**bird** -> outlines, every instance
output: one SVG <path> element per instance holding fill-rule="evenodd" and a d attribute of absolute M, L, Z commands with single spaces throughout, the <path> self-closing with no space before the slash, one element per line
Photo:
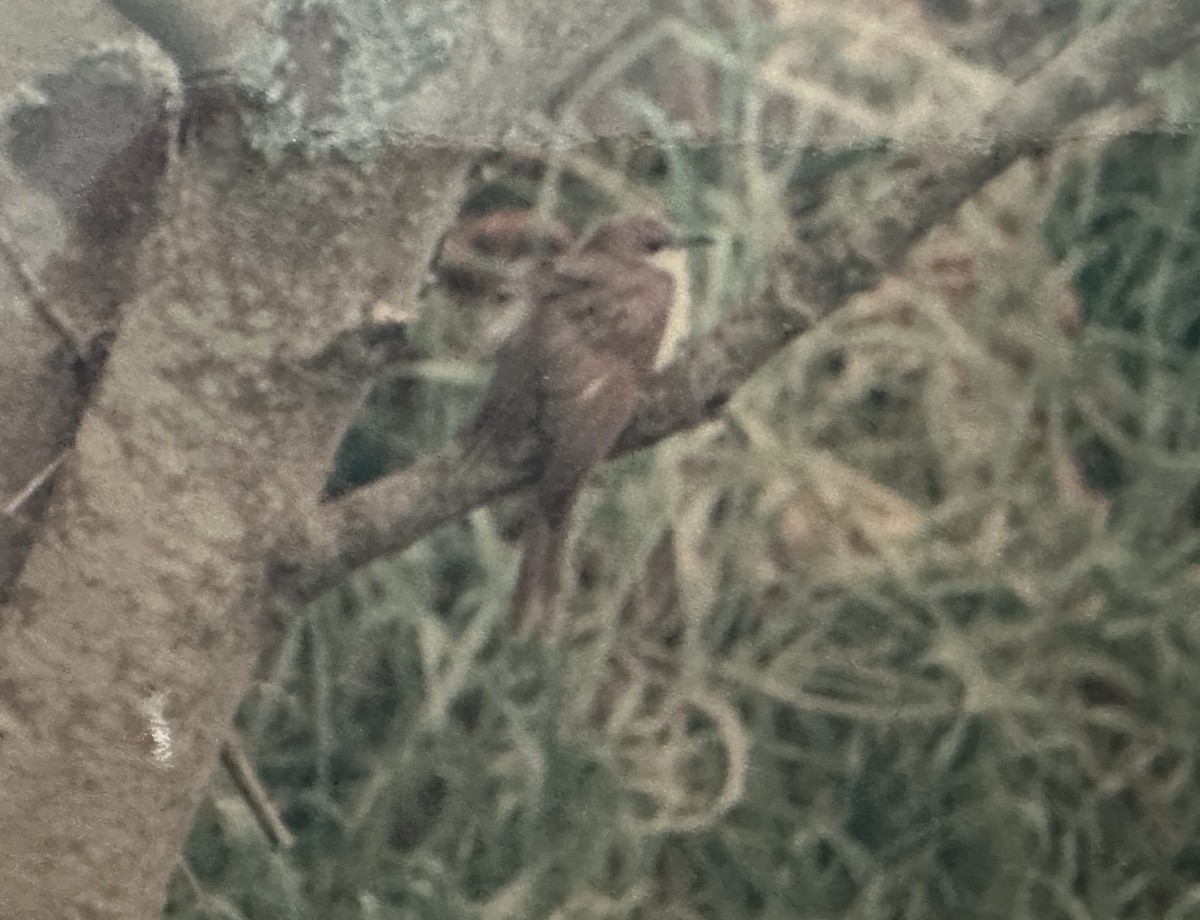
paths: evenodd
<path fill-rule="evenodd" d="M 441 242 L 430 280 L 446 296 L 444 301 L 455 313 L 456 321 L 447 326 L 447 339 L 442 343 L 460 357 L 475 360 L 494 354 L 498 346 L 511 332 L 522 308 L 524 279 L 532 268 L 568 250 L 575 242 L 573 231 L 562 221 L 543 218 L 532 208 L 511 208 L 461 216 Z"/>
<path fill-rule="evenodd" d="M 675 293 L 674 275 L 650 261 L 654 255 L 665 250 L 712 242 L 707 237 L 682 235 L 670 224 L 655 216 L 635 215 L 610 218 L 583 242 L 533 267 L 523 280 L 523 292 L 529 306 L 524 320 L 497 351 L 496 370 L 471 427 L 476 438 L 504 440 L 532 426 L 538 435 L 544 461 L 535 487 L 533 516 L 525 528 L 523 553 L 509 612 L 511 626 L 521 637 L 546 632 L 553 620 L 571 514 L 578 495 L 592 470 L 606 457 L 644 397 L 668 324 Z"/>
<path fill-rule="evenodd" d="M 479 215 L 463 215 L 441 242 L 435 269 L 445 285 L 456 295 L 500 299 L 511 294 L 510 286 L 535 257 L 553 257 L 568 249 L 573 241 L 571 230 L 561 221 L 541 221 L 533 209 L 511 208 L 490 211 Z"/>

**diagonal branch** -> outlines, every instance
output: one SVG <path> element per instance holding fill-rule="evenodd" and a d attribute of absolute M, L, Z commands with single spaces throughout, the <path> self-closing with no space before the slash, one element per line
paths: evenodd
<path fill-rule="evenodd" d="M 891 193 L 866 211 L 836 199 L 798 223 L 763 294 L 681 348 L 678 358 L 656 378 L 647 403 L 625 432 L 613 455 L 639 449 L 713 417 L 761 366 L 812 325 L 877 284 L 930 229 L 949 218 L 964 201 L 1019 158 L 1038 152 L 1064 136 L 1067 127 L 1083 116 L 1136 93 L 1141 76 L 1178 58 L 1200 41 L 1200 5 L 1174 0 L 1135 2 L 1079 38 L 965 130 L 959 139 L 886 154 Z M 329 505 L 325 540 L 317 540 L 280 566 L 282 592 L 294 598 L 308 598 L 337 582 L 349 571 L 383 555 L 400 551 L 441 525 L 498 496 L 530 484 L 537 475 L 537 442 L 532 431 L 509 461 L 466 456 L 459 447 L 440 452 Z"/>
<path fill-rule="evenodd" d="M 192 4 L 173 3 L 160 0 L 108 0 L 111 7 L 155 40 L 176 63 L 184 77 L 212 68 L 229 52 L 228 43 L 221 33 L 206 17 L 212 14 L 212 9 Z M 234 13 L 241 12 L 245 15 L 246 3 L 231 4 Z"/>

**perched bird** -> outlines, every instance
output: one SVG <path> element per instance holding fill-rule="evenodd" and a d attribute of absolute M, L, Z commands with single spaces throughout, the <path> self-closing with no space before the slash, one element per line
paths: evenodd
<path fill-rule="evenodd" d="M 539 260 L 556 256 L 569 248 L 573 240 L 571 230 L 561 221 L 539 221 L 533 210 L 513 208 L 462 217 L 442 241 L 437 261 L 437 272 L 452 291 L 458 295 L 499 299 L 514 293 L 510 289 L 531 259 Z"/>
<path fill-rule="evenodd" d="M 673 275 L 649 261 L 661 250 L 709 242 L 701 237 L 684 238 L 657 217 L 634 216 L 614 219 L 602 225 L 586 242 L 535 267 L 524 280 L 524 294 L 530 306 L 525 320 L 499 350 L 493 381 L 472 427 L 476 437 L 500 439 L 533 425 L 541 439 L 545 460 L 535 494 L 536 510 L 526 529 L 524 553 L 512 602 L 510 618 L 517 631 L 525 636 L 548 627 L 560 587 L 562 558 L 571 512 L 579 490 L 593 468 L 605 458 L 643 397 L 667 326 L 675 291 Z"/>
<path fill-rule="evenodd" d="M 442 345 L 452 353 L 468 360 L 476 360 L 496 352 L 498 345 L 509 336 L 520 319 L 524 280 L 532 268 L 570 249 L 575 241 L 571 229 L 562 221 L 544 219 L 532 209 L 513 208 L 461 216 L 442 241 L 434 267 L 434 277 L 455 313 L 456 321 L 448 326 Z"/>

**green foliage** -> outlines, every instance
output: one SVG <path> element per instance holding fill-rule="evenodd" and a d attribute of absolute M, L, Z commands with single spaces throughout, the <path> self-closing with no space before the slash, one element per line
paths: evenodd
<path fill-rule="evenodd" d="M 1197 293 L 1200 289 L 1200 203 L 1196 191 L 1200 186 L 1200 145 L 1193 134 L 1157 134 L 1130 135 L 1113 140 L 1098 158 L 1076 160 L 1066 176 L 1047 230 L 1062 255 L 1075 249 L 1083 256 L 1076 280 L 1088 320 L 1128 333 L 1144 333 L 1147 340 L 1172 350 L 1195 351 L 1200 345 L 1200 311 L 1197 307 Z"/>

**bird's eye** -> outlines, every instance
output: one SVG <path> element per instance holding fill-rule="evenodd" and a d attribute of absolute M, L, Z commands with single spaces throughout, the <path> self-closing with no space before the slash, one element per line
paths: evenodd
<path fill-rule="evenodd" d="M 666 241 L 659 239 L 650 239 L 645 242 L 645 250 L 649 253 L 653 254 L 662 251 L 666 246 Z"/>
<path fill-rule="evenodd" d="M 480 234 L 473 242 L 477 253 L 480 255 L 490 257 L 499 255 L 500 251 L 499 241 L 492 235 L 486 234 Z"/>

